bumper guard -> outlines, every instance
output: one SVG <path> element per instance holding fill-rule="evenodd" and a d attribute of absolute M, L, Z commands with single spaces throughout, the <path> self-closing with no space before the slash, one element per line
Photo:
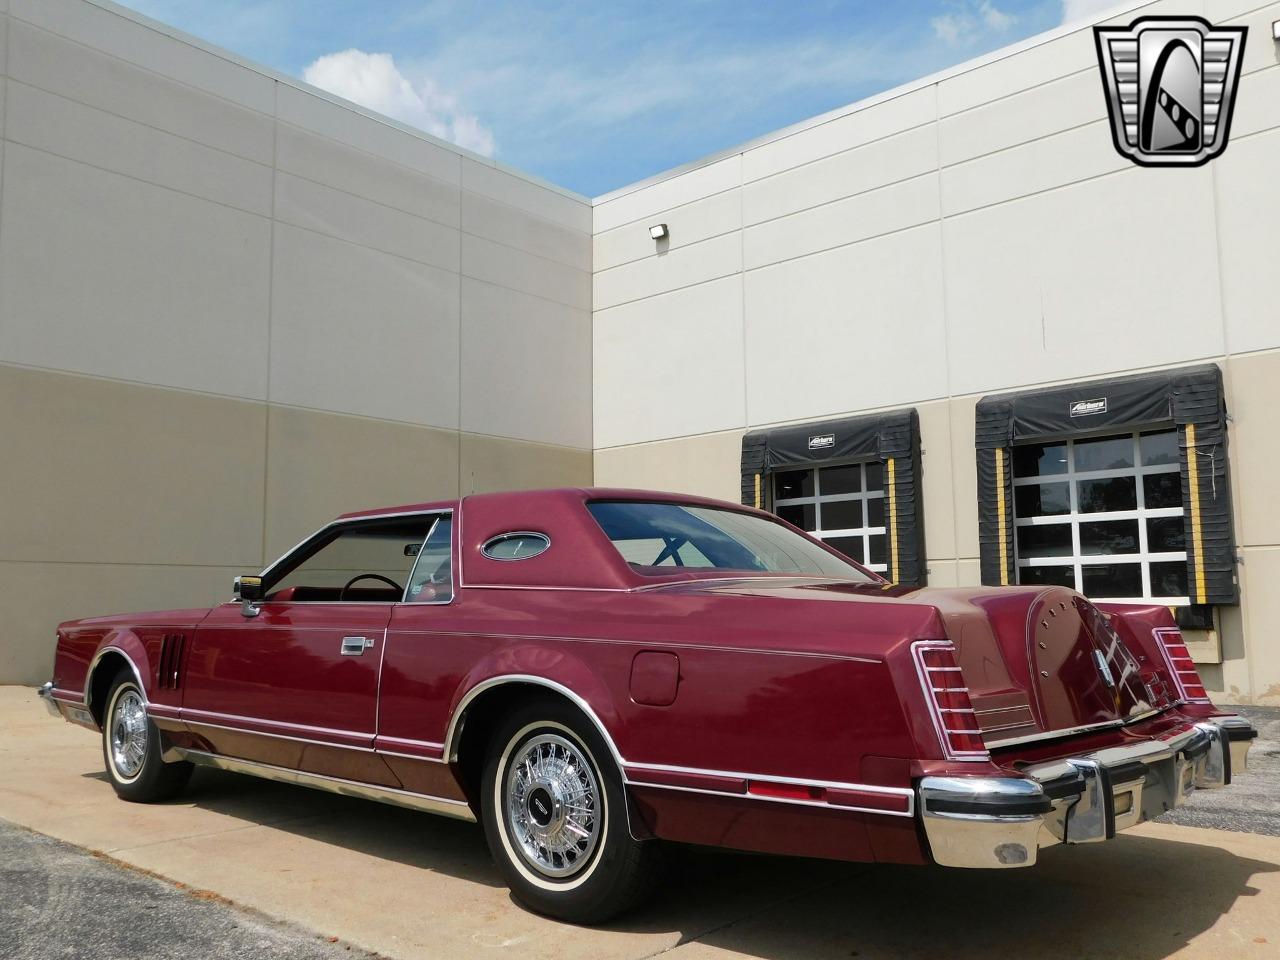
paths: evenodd
<path fill-rule="evenodd" d="M 999 868 L 1034 865 L 1039 847 L 1061 843 L 1078 844 L 1108 841 L 1119 832 L 1183 804 L 1194 790 L 1222 787 L 1247 768 L 1248 749 L 1258 732 L 1243 717 L 1225 716 L 1203 721 L 1169 738 L 1145 741 L 1026 768 L 1024 777 L 924 777 L 919 786 L 921 817 L 935 862 L 948 867 Z"/>

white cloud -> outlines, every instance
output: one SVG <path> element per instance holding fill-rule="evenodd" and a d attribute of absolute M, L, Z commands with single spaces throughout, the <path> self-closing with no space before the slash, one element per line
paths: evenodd
<path fill-rule="evenodd" d="M 971 41 L 976 35 L 976 22 L 971 16 L 960 14 L 946 14 L 932 18 L 930 22 L 936 36 L 948 44 L 957 45 Z"/>
<path fill-rule="evenodd" d="M 979 11 L 987 28 L 995 32 L 1003 32 L 1009 29 L 1016 21 L 1017 17 L 999 10 L 995 5 L 988 0 L 984 0 L 979 6 Z"/>
<path fill-rule="evenodd" d="M 1004 33 L 1018 20 L 1016 16 L 1002 11 L 990 0 L 982 0 L 977 3 L 969 3 L 962 7 L 958 5 L 952 12 L 933 17 L 930 22 L 935 35 L 950 46 L 966 46 L 978 40 L 986 33 Z"/>
<path fill-rule="evenodd" d="M 1116 8 L 1119 4 L 1118 0 L 1062 0 L 1062 24 L 1068 24 L 1088 20 L 1093 20 L 1097 14 Z"/>
<path fill-rule="evenodd" d="M 454 95 L 443 90 L 429 77 L 412 83 L 399 69 L 389 53 L 368 53 L 355 48 L 319 57 L 304 69 L 306 82 L 485 156 L 492 156 L 495 148 L 493 133 L 477 116 L 461 109 Z"/>

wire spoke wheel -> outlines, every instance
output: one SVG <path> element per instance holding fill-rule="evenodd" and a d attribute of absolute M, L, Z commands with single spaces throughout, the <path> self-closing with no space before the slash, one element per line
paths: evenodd
<path fill-rule="evenodd" d="M 595 772 L 582 749 L 563 736 L 546 733 L 535 736 L 520 746 L 509 762 L 504 779 L 504 816 L 508 830 L 521 856 L 538 872 L 548 877 L 562 879 L 571 877 L 589 863 L 598 843 L 603 825 L 602 795 Z"/>
<path fill-rule="evenodd" d="M 120 691 L 112 705 L 108 728 L 110 737 L 110 758 L 117 773 L 124 781 L 138 777 L 146 760 L 149 732 L 145 708 L 141 695 L 133 687 L 125 687 Z"/>

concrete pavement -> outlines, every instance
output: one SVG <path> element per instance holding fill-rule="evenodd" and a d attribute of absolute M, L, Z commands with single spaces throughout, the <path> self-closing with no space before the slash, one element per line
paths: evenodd
<path fill-rule="evenodd" d="M 514 905 L 491 863 L 477 826 L 234 775 L 201 770 L 180 802 L 150 806 L 117 801 L 103 773 L 99 742 L 91 733 L 49 718 L 30 690 L 0 687 L 0 817 L 235 902 L 302 928 L 395 958 L 498 957 L 638 960 L 669 952 L 675 960 L 706 958 L 992 957 L 1032 952 L 1044 958 L 1268 958 L 1280 951 L 1280 838 L 1156 823 L 1128 832 L 1110 844 L 1045 850 L 1036 869 L 988 872 L 854 865 L 685 850 L 665 890 L 646 910 L 606 929 L 576 928 L 535 917 Z"/>

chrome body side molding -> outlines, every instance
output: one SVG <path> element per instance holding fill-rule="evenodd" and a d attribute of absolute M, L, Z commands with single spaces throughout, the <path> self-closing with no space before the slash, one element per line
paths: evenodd
<path fill-rule="evenodd" d="M 206 752 L 177 747 L 172 747 L 171 752 L 175 759 L 185 760 L 201 766 L 250 775 L 279 782 L 303 786 L 351 797 L 372 800 L 419 811 L 434 813 L 470 822 L 476 822 L 476 817 L 466 802 L 367 784 L 251 761 L 211 754 Z"/>

